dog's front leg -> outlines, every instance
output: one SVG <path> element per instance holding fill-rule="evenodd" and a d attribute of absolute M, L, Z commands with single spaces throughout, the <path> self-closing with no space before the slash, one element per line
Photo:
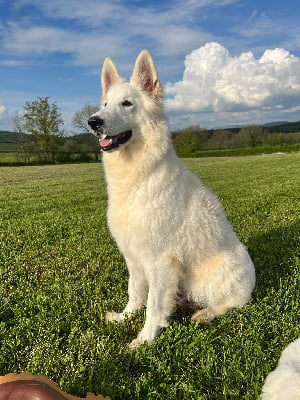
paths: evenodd
<path fill-rule="evenodd" d="M 105 317 L 106 321 L 111 321 L 124 322 L 125 318 L 129 318 L 133 317 L 136 313 L 142 306 L 146 304 L 148 291 L 148 284 L 145 275 L 142 269 L 134 267 L 127 259 L 127 264 L 129 272 L 128 291 L 129 299 L 127 304 L 123 312 L 119 313 L 113 311 L 111 312 L 107 312 Z"/>
<path fill-rule="evenodd" d="M 162 268 L 160 271 L 159 268 L 149 280 L 149 290 L 147 302 L 146 319 L 144 327 L 135 339 L 130 343 L 129 347 L 133 349 L 139 346 L 145 342 L 150 345 L 159 334 L 162 328 L 169 326 L 168 318 L 172 312 L 176 302 L 175 300 L 178 287 L 178 282 L 179 278 L 177 274 L 169 276 L 169 265 L 166 269 Z"/>

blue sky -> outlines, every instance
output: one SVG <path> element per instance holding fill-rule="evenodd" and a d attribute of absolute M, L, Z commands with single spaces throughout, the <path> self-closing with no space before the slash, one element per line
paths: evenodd
<path fill-rule="evenodd" d="M 9 129 L 12 116 L 21 111 L 26 101 L 34 99 L 38 96 L 50 96 L 51 101 L 56 101 L 63 113 L 66 130 L 72 129 L 71 123 L 73 115 L 86 104 L 98 105 L 100 96 L 99 73 L 105 56 L 112 57 L 124 78 L 130 78 L 135 58 L 141 49 L 148 49 L 155 60 L 161 80 L 165 88 L 165 107 L 172 129 L 199 124 L 204 127 L 211 127 L 285 120 L 291 121 L 300 120 L 300 3 L 296 0 L 285 1 L 205 0 L 146 1 L 136 0 L 75 0 L 71 1 L 59 0 L 44 1 L 38 0 L 0 0 L 0 129 Z"/>

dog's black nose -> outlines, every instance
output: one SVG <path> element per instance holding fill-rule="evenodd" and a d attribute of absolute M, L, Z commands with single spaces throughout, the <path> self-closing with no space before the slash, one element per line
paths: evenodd
<path fill-rule="evenodd" d="M 99 128 L 104 124 L 104 120 L 97 116 L 91 116 L 88 121 L 88 125 L 95 131 Z"/>

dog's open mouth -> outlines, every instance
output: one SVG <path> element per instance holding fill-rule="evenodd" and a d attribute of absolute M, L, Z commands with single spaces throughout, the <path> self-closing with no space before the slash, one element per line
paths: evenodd
<path fill-rule="evenodd" d="M 132 136 L 132 131 L 126 131 L 113 136 L 105 135 L 103 135 L 99 140 L 99 144 L 102 150 L 105 151 L 110 151 L 117 148 L 121 145 L 127 143 Z"/>

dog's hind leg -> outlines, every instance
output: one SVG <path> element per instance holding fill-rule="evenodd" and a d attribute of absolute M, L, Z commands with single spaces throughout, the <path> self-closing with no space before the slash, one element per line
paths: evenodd
<path fill-rule="evenodd" d="M 244 304 L 239 301 L 237 301 L 233 298 L 232 298 L 225 300 L 225 298 L 222 302 L 199 309 L 194 312 L 191 318 L 192 320 L 197 321 L 203 324 L 208 324 L 214 320 L 215 318 L 224 314 L 230 309 L 239 308 Z"/>
<path fill-rule="evenodd" d="M 213 321 L 216 317 L 226 313 L 229 308 L 231 308 L 224 304 L 218 306 L 213 308 L 208 306 L 202 309 L 199 309 L 194 312 L 191 318 L 192 320 L 197 321 L 203 324 L 208 324 Z"/>

